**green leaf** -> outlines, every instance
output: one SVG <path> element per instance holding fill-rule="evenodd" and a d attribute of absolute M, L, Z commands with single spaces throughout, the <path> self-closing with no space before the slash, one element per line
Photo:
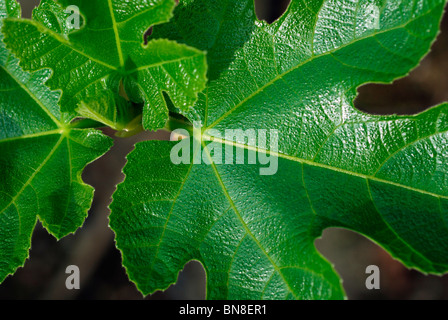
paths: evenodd
<path fill-rule="evenodd" d="M 0 175 L 2 183 L 0 185 L 0 282 L 22 265 L 28 256 L 32 232 L 38 218 L 47 230 L 58 239 L 77 230 L 85 219 L 93 198 L 93 188 L 83 183 L 81 176 L 84 167 L 102 155 L 110 148 L 112 141 L 100 132 L 92 129 L 76 129 L 69 124 L 69 119 L 62 120 L 58 104 L 60 94 L 50 90 L 42 84 L 51 75 L 47 69 L 30 74 L 22 71 L 18 65 L 18 61 L 5 47 L 0 38 L 0 132 Z M 0 2 L 0 27 L 5 16 L 20 16 L 20 9 L 15 0 L 4 1 Z"/>
<path fill-rule="evenodd" d="M 85 100 L 81 101 L 77 109 L 76 108 L 77 113 L 86 118 L 94 120 L 104 124 L 113 129 L 119 131 L 124 130 L 128 124 L 132 121 L 134 117 L 138 117 L 138 112 L 136 107 L 135 109 L 130 102 L 106 89 L 95 97 L 88 98 Z"/>
<path fill-rule="evenodd" d="M 144 34 L 149 27 L 170 20 L 175 3 L 174 0 L 131 0 L 80 0 L 74 1 L 60 0 L 61 6 L 50 0 L 43 0 L 33 14 L 34 20 L 11 18 L 6 20 L 3 30 L 6 44 L 20 60 L 20 64 L 25 70 L 34 71 L 44 68 L 52 68 L 53 74 L 47 85 L 52 89 L 61 89 L 63 93 L 61 101 L 62 111 L 73 114 L 79 102 L 95 96 L 107 88 L 118 95 L 121 80 L 130 99 L 134 102 L 144 102 L 143 124 L 146 129 L 154 130 L 164 126 L 168 116 L 168 109 L 162 92 L 167 92 L 176 107 L 185 111 L 195 103 L 198 93 L 204 88 L 206 80 L 206 66 L 205 55 L 202 51 L 164 39 L 156 40 L 144 45 Z M 76 5 L 81 13 L 79 30 L 67 27 L 67 22 L 76 21 L 63 10 L 70 5 Z"/>
<path fill-rule="evenodd" d="M 256 20 L 251 0 L 183 0 L 176 9 L 174 21 L 154 28 L 154 37 L 170 38 L 208 51 L 209 82 L 194 108 L 184 114 L 192 121 L 200 121 L 194 130 L 196 137 L 176 142 L 141 142 L 129 157 L 125 169 L 126 179 L 115 192 L 110 222 L 129 277 L 145 295 L 163 289 L 175 282 L 179 272 L 189 260 L 199 260 L 207 273 L 207 299 L 341 299 L 344 293 L 340 280 L 330 264 L 315 250 L 314 241 L 328 227 L 342 227 L 361 233 L 383 247 L 406 266 L 428 273 L 441 274 L 448 271 L 448 104 L 442 104 L 416 116 L 379 116 L 364 114 L 353 107 L 357 87 L 368 82 L 390 82 L 405 75 L 414 68 L 428 51 L 438 32 L 445 0 L 386 1 L 362 0 L 292 1 L 286 13 L 272 25 Z M 259 138 L 266 129 L 268 139 L 250 139 L 246 136 L 225 135 L 227 129 L 240 129 L 245 134 L 257 133 Z M 171 158 L 179 153 L 188 156 L 189 162 L 176 165 Z M 224 146 L 223 158 L 233 150 L 233 161 L 224 162 L 219 155 Z M 244 164 L 236 164 L 238 151 L 245 151 Z M 262 175 L 260 169 L 279 169 L 272 175 Z M 254 154 L 257 158 L 256 165 L 248 162 Z"/>

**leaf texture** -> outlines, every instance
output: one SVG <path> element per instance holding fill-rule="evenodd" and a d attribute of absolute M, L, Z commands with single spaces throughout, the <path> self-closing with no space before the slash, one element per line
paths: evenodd
<path fill-rule="evenodd" d="M 22 71 L 18 65 L 18 61 L 5 47 L 0 38 L 0 173 L 1 181 L 0 187 L 0 282 L 22 265 L 28 256 L 33 228 L 39 219 L 47 230 L 58 239 L 77 230 L 85 220 L 93 198 L 93 188 L 83 183 L 81 173 L 85 166 L 102 155 L 110 148 L 112 141 L 99 131 L 92 129 L 77 129 L 69 124 L 69 119 L 63 119 L 58 105 L 59 93 L 50 90 L 42 84 L 50 75 L 49 70 L 41 70 L 30 74 Z M 6 16 L 20 17 L 20 8 L 14 0 L 1 0 L 0 5 L 0 27 Z"/>
<path fill-rule="evenodd" d="M 194 104 L 200 91 L 204 88 L 206 80 L 205 74 L 207 69 L 205 55 L 202 51 L 164 39 L 155 40 L 144 45 L 144 34 L 149 27 L 170 20 L 175 3 L 174 0 L 80 0 L 74 1 L 60 0 L 57 5 L 53 0 L 43 0 L 33 14 L 34 20 L 14 18 L 6 19 L 4 29 L 6 44 L 20 60 L 20 64 L 26 71 L 34 71 L 49 67 L 54 72 L 47 84 L 51 89 L 59 89 L 63 92 L 61 101 L 62 111 L 75 114 L 78 103 L 108 89 L 118 94 L 121 83 L 132 102 L 145 102 L 143 122 L 146 129 L 155 130 L 164 126 L 169 116 L 163 92 L 167 93 L 176 107 L 185 111 Z M 64 11 L 70 5 L 76 5 L 81 13 L 79 30 L 67 27 L 67 21 L 74 19 Z"/>
<path fill-rule="evenodd" d="M 327 227 L 342 227 L 361 233 L 380 245 L 407 266 L 427 273 L 442 274 L 448 270 L 448 104 L 442 104 L 415 116 L 379 116 L 364 114 L 353 107 L 357 87 L 368 82 L 390 82 L 409 73 L 428 51 L 437 35 L 446 0 L 385 1 L 350 0 L 292 0 L 287 12 L 271 26 L 256 19 L 252 1 L 220 0 L 183 0 L 175 10 L 175 17 L 170 23 L 155 27 L 153 38 L 169 38 L 207 51 L 210 80 L 195 106 L 183 114 L 196 124 L 196 138 L 190 138 L 190 158 L 201 157 L 201 164 L 174 164 L 169 156 L 178 142 L 144 142 L 137 145 L 125 168 L 126 179 L 118 188 L 112 204 L 111 225 L 129 277 L 145 295 L 163 289 L 176 281 L 178 273 L 189 260 L 199 260 L 207 272 L 207 299 L 340 299 L 345 297 L 341 282 L 330 264 L 315 249 L 314 242 Z M 223 136 L 227 129 L 278 131 L 278 148 L 272 148 L 272 138 L 264 145 L 246 136 Z M 233 164 L 220 164 L 215 154 L 219 146 L 233 150 Z M 237 164 L 237 150 L 257 155 L 257 164 Z M 266 156 L 278 162 L 278 169 L 275 175 L 260 175 L 260 168 L 266 167 Z M 189 28 L 185 27 L 190 20 L 199 21 Z"/>

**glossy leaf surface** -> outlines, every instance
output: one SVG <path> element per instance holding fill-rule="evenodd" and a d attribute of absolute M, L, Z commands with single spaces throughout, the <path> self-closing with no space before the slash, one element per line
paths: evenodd
<path fill-rule="evenodd" d="M 448 267 L 448 104 L 441 104 L 417 116 L 372 116 L 356 110 L 353 105 L 357 87 L 367 82 L 390 82 L 405 75 L 414 68 L 428 51 L 438 32 L 445 0 L 388 1 L 348 0 L 292 1 L 286 13 L 272 25 L 256 20 L 252 1 L 220 0 L 185 0 L 176 8 L 174 21 L 155 27 L 153 37 L 174 39 L 208 52 L 209 82 L 194 108 L 182 114 L 199 124 L 194 131 L 202 133 L 181 143 L 190 142 L 190 156 L 202 159 L 201 163 L 174 164 L 170 156 L 178 142 L 142 142 L 130 156 L 125 171 L 126 179 L 118 188 L 112 204 L 111 224 L 129 276 L 144 294 L 164 289 L 176 281 L 178 273 L 189 260 L 197 259 L 203 264 L 207 274 L 207 298 L 214 299 L 328 299 L 345 297 L 340 280 L 332 267 L 315 249 L 314 242 L 327 227 L 343 227 L 359 232 L 379 244 L 407 266 L 435 274 L 446 273 Z M 270 134 L 267 145 L 243 136 L 224 136 L 227 129 L 251 130 L 258 132 L 278 133 L 278 147 Z M 220 164 L 219 147 L 233 146 L 233 164 Z M 276 174 L 260 175 L 260 169 L 268 165 L 278 163 Z M 246 151 L 245 164 L 235 164 L 238 150 Z M 257 164 L 248 164 L 249 154 L 256 153 Z M 187 29 L 190 20 L 199 21 Z"/>
<path fill-rule="evenodd" d="M 93 198 L 93 188 L 83 183 L 81 174 L 85 166 L 105 153 L 112 145 L 111 139 L 94 129 L 77 129 L 69 124 L 68 119 L 62 120 L 58 104 L 59 94 L 44 87 L 43 82 L 49 78 L 50 72 L 46 69 L 30 74 L 22 71 L 18 65 L 18 61 L 5 47 L 0 38 L 0 175 L 1 179 L 0 190 L 0 282 L 24 263 L 29 251 L 32 232 L 38 219 L 42 222 L 45 228 L 58 239 L 77 230 L 85 220 Z M 3 0 L 0 3 L 0 26 L 5 16 L 20 16 L 20 9 L 15 1 Z"/>

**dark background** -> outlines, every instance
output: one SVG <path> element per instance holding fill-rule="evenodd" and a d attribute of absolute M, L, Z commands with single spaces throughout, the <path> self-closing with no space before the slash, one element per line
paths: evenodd
<path fill-rule="evenodd" d="M 38 224 L 33 236 L 29 261 L 12 276 L 8 277 L 0 287 L 0 299 L 142 299 L 142 296 L 128 279 L 122 266 L 120 254 L 114 245 L 113 234 L 108 227 L 108 205 L 116 184 L 122 180 L 121 169 L 125 162 L 124 157 L 132 148 L 136 141 L 150 139 L 163 139 L 168 137 L 163 133 L 150 134 L 145 133 L 129 139 L 120 139 L 107 155 L 87 167 L 83 175 L 84 180 L 96 188 L 94 203 L 84 226 L 74 235 L 70 235 L 58 242 Z M 448 299 L 448 277 L 426 276 L 414 271 L 410 271 L 394 260 L 380 248 L 362 236 L 349 231 L 334 228 L 325 231 L 322 239 L 316 241 L 317 248 L 334 264 L 336 269 L 344 280 L 343 284 L 349 299 Z M 446 15 L 442 27 L 442 32 L 430 53 L 410 76 L 395 82 L 391 85 L 366 85 L 359 89 L 360 94 L 355 103 L 359 109 L 376 114 L 411 114 L 448 100 L 448 15 Z M 164 292 L 159 292 L 145 299 L 205 299 L 205 273 L 199 263 L 189 263 L 180 275 L 178 283 Z M 255 0 L 258 17 L 272 22 L 287 8 L 288 0 Z M 68 291 L 65 287 L 65 268 L 72 264 L 79 266 L 81 271 L 81 290 Z M 381 289 L 368 291 L 365 286 L 365 268 L 371 264 L 380 266 L 381 274 Z M 38 4 L 38 0 L 21 0 L 24 16 L 29 17 L 33 7 Z"/>

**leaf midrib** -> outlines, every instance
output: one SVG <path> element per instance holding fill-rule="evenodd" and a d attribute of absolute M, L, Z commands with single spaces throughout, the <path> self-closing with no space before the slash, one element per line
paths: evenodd
<path fill-rule="evenodd" d="M 113 6 L 111 0 L 106 0 L 108 1 L 108 5 L 112 21 L 112 26 L 113 28 L 116 45 L 119 58 L 120 66 L 122 68 L 124 68 L 125 64 L 122 50 L 121 46 L 120 35 L 119 37 L 118 27 L 115 16 Z"/>
<path fill-rule="evenodd" d="M 63 134 L 64 130 L 60 129 L 56 129 L 54 130 L 46 131 L 28 134 L 17 136 L 10 137 L 2 139 L 0 139 L 0 143 L 8 142 L 13 141 L 19 140 L 30 139 L 44 136 L 57 135 Z"/>
<path fill-rule="evenodd" d="M 212 168 L 216 178 L 221 188 L 223 193 L 232 209 L 235 213 L 241 225 L 245 229 L 245 234 L 241 240 L 241 243 L 247 235 L 252 239 L 269 261 L 273 267 L 275 271 L 273 274 L 277 272 L 287 287 L 288 291 L 293 295 L 296 300 L 300 298 L 291 287 L 281 271 L 282 269 L 289 268 L 297 268 L 308 272 L 321 279 L 332 287 L 335 286 L 320 274 L 317 273 L 313 270 L 299 266 L 285 266 L 279 267 L 273 259 L 255 236 L 246 223 L 240 213 L 228 191 L 214 162 L 206 145 L 202 143 L 203 148 Z M 266 282 L 269 283 L 270 279 Z"/>
<path fill-rule="evenodd" d="M 249 235 L 250 237 L 260 249 L 267 258 L 276 271 L 280 276 L 287 287 L 288 291 L 297 299 L 298 297 L 292 289 L 289 284 L 284 277 L 279 267 L 266 251 L 258 240 L 251 231 L 242 217 L 239 211 L 233 201 L 225 186 L 219 173 L 214 163 L 206 146 L 202 142 L 202 146 L 206 152 L 208 158 L 215 175 L 226 198 L 232 208 L 245 231 L 246 235 Z"/>
<path fill-rule="evenodd" d="M 33 180 L 34 178 L 41 170 L 51 158 L 61 144 L 65 137 L 66 136 L 62 135 L 61 136 L 56 143 L 52 149 L 39 166 L 32 174 L 28 179 L 23 185 L 21 188 L 6 206 L 0 211 L 0 215 L 4 213 L 7 208 L 8 208 L 15 202 L 25 189 Z"/>
<path fill-rule="evenodd" d="M 121 76 L 127 76 L 137 72 L 154 68 L 165 65 L 183 61 L 188 60 L 192 60 L 204 54 L 198 50 L 196 53 L 185 57 L 168 60 L 164 60 L 161 62 L 155 62 L 155 63 L 142 66 L 129 70 L 125 70 L 125 64 L 121 48 L 121 44 L 117 47 L 117 51 L 119 55 L 120 62 L 120 66 L 118 67 L 110 65 L 100 60 L 94 58 L 88 54 L 78 49 L 69 41 L 50 29 L 46 28 L 42 25 L 34 20 L 30 20 L 17 18 L 8 18 L 5 20 L 9 21 L 21 23 L 25 23 L 31 25 L 36 28 L 40 32 L 54 38 L 57 41 L 68 48 L 68 49 L 78 53 L 88 59 L 113 71 L 121 72 L 120 73 Z M 122 42 L 119 40 L 119 36 L 116 33 L 115 37 L 117 42 L 117 44 Z M 118 28 L 116 32 L 114 28 L 114 33 L 118 32 Z"/>
<path fill-rule="evenodd" d="M 402 29 L 407 31 L 406 26 L 415 21 L 424 17 L 437 8 L 435 7 L 429 10 L 423 14 L 412 19 L 401 25 L 385 30 L 380 31 L 366 36 L 361 37 L 342 45 L 337 48 L 328 51 L 323 54 L 317 55 L 313 52 L 311 56 L 307 59 L 290 69 L 276 76 L 271 80 L 264 85 L 260 87 L 229 110 L 223 114 L 211 124 L 206 129 L 211 129 L 217 126 L 221 122 L 228 117 L 237 109 L 243 105 L 254 97 L 261 93 L 268 87 L 272 85 L 276 82 L 282 79 L 287 75 L 292 72 L 317 59 L 327 56 L 333 56 L 334 53 L 358 42 L 368 39 L 376 37 L 378 35 L 387 33 L 395 30 Z M 204 116 L 208 119 L 208 113 Z M 314 34 L 313 36 L 312 43 L 314 43 Z M 263 28 L 259 28 L 260 31 L 263 31 Z"/>
<path fill-rule="evenodd" d="M 0 64 L 0 68 L 2 68 L 18 85 L 19 86 L 14 88 L 18 88 L 19 87 L 27 93 L 27 95 L 31 97 L 36 103 L 45 113 L 50 119 L 50 120 L 54 122 L 58 128 L 63 128 L 64 126 L 60 121 L 60 120 L 55 117 L 43 104 L 29 89 L 24 83 L 23 83 L 12 73 L 4 66 Z M 10 53 L 5 64 L 8 65 L 10 61 L 10 60 L 13 56 Z"/>
<path fill-rule="evenodd" d="M 433 262 L 424 255 L 418 251 L 400 236 L 397 232 L 383 216 L 378 209 L 373 197 L 369 180 L 366 180 L 366 184 L 368 193 L 376 212 L 378 212 L 378 215 L 383 222 L 387 227 L 395 236 L 400 241 L 415 254 L 428 263 L 433 267 L 435 267 L 434 266 Z M 402 263 L 406 265 L 406 262 L 402 261 L 404 262 Z"/>
<path fill-rule="evenodd" d="M 52 37 L 63 45 L 67 46 L 69 49 L 74 51 L 82 55 L 90 60 L 95 62 L 108 68 L 116 72 L 118 69 L 117 67 L 110 65 L 100 60 L 96 59 L 92 57 L 86 53 L 74 47 L 72 43 L 57 33 L 52 30 L 47 28 L 34 20 L 23 19 L 19 18 L 6 18 L 5 21 L 29 24 L 37 29 L 40 33 L 45 34 Z"/>
<path fill-rule="evenodd" d="M 372 175 L 364 174 L 352 171 L 305 159 L 279 152 L 275 152 L 268 150 L 255 147 L 224 139 L 206 135 L 205 134 L 201 137 L 220 143 L 227 145 L 261 153 L 299 163 L 330 170 L 349 175 L 369 180 L 387 184 L 406 189 L 412 191 L 432 196 L 437 198 L 444 199 L 448 200 L 448 196 L 442 195 L 412 187 L 391 181 L 376 177 Z M 443 132 L 438 132 L 429 136 L 424 137 L 412 142 L 414 143 L 430 137 L 436 134 L 445 133 Z"/>

